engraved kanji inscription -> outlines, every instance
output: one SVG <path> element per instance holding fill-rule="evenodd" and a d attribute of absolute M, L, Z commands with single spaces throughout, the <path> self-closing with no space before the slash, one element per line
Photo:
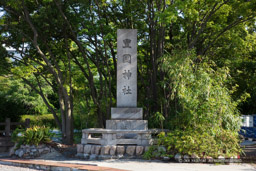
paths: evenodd
<path fill-rule="evenodd" d="M 124 45 L 123 48 L 131 48 L 131 46 L 129 45 L 131 42 L 131 40 L 129 39 L 124 39 L 123 41 Z"/>
<path fill-rule="evenodd" d="M 122 90 L 125 96 L 127 94 L 132 94 L 131 91 L 131 90 L 128 85 L 127 89 L 125 85 L 124 88 Z"/>
<path fill-rule="evenodd" d="M 130 78 L 132 74 L 129 69 L 127 72 L 125 69 L 123 74 L 122 72 L 123 76 L 123 78 L 130 80 L 128 79 Z"/>
<path fill-rule="evenodd" d="M 131 55 L 129 54 L 124 54 L 123 57 L 123 63 L 130 63 L 131 65 Z"/>

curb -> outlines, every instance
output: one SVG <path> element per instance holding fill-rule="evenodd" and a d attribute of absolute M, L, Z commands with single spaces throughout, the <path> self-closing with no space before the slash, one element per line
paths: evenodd
<path fill-rule="evenodd" d="M 46 170 L 53 171 L 124 171 L 126 170 L 117 169 L 113 168 L 96 166 L 93 165 L 77 164 L 62 163 L 56 162 L 47 162 L 30 160 L 26 160 L 8 159 L 0 159 L 0 164 L 5 165 L 9 165 L 13 166 L 29 168 L 34 169 Z"/>

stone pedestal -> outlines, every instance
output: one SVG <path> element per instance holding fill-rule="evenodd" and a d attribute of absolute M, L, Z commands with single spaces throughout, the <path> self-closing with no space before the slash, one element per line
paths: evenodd
<path fill-rule="evenodd" d="M 77 144 L 77 156 L 84 158 L 89 158 L 93 153 L 93 158 L 103 159 L 118 158 L 140 158 L 148 147 L 148 146 L 152 145 L 157 142 L 151 138 L 151 133 L 160 132 L 157 130 L 136 130 L 128 129 L 130 130 L 118 129 L 101 129 L 84 129 L 82 132 L 83 135 L 81 140 L 81 144 Z M 134 134 L 136 136 L 130 136 Z M 101 149 L 101 153 L 99 152 Z M 113 120 L 108 120 L 111 121 Z M 97 148 L 97 153 L 96 151 Z"/>
<path fill-rule="evenodd" d="M 138 120 L 143 118 L 143 109 L 141 108 L 125 107 L 121 108 L 111 108 L 111 119 L 123 120 L 127 119 L 128 120 Z"/>

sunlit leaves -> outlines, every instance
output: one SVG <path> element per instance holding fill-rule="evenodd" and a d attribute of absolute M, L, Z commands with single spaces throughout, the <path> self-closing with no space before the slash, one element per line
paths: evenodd
<path fill-rule="evenodd" d="M 229 90 L 225 87 L 226 83 L 229 78 L 229 68 L 223 68 L 213 69 L 214 64 L 207 62 L 195 63 L 196 57 L 193 51 L 183 51 L 179 52 L 175 51 L 172 55 L 167 55 L 162 59 L 165 61 L 162 65 L 163 70 L 168 73 L 168 78 L 166 83 L 169 84 L 170 90 L 172 94 L 171 99 L 172 100 L 176 99 L 181 107 L 176 110 L 180 111 L 176 119 L 180 121 L 179 125 L 174 125 L 181 128 L 191 127 L 194 128 L 199 126 L 213 128 L 221 127 L 232 130 L 238 130 L 240 125 L 239 120 L 237 116 L 238 112 L 237 108 L 237 103 L 232 100 Z"/>

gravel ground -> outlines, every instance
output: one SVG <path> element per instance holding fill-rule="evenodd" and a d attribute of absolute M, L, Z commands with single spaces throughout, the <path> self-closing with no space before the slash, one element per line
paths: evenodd
<path fill-rule="evenodd" d="M 5 165 L 0 164 L 0 170 L 3 171 L 38 171 L 38 170 L 26 168 L 18 167 L 13 166 Z"/>

